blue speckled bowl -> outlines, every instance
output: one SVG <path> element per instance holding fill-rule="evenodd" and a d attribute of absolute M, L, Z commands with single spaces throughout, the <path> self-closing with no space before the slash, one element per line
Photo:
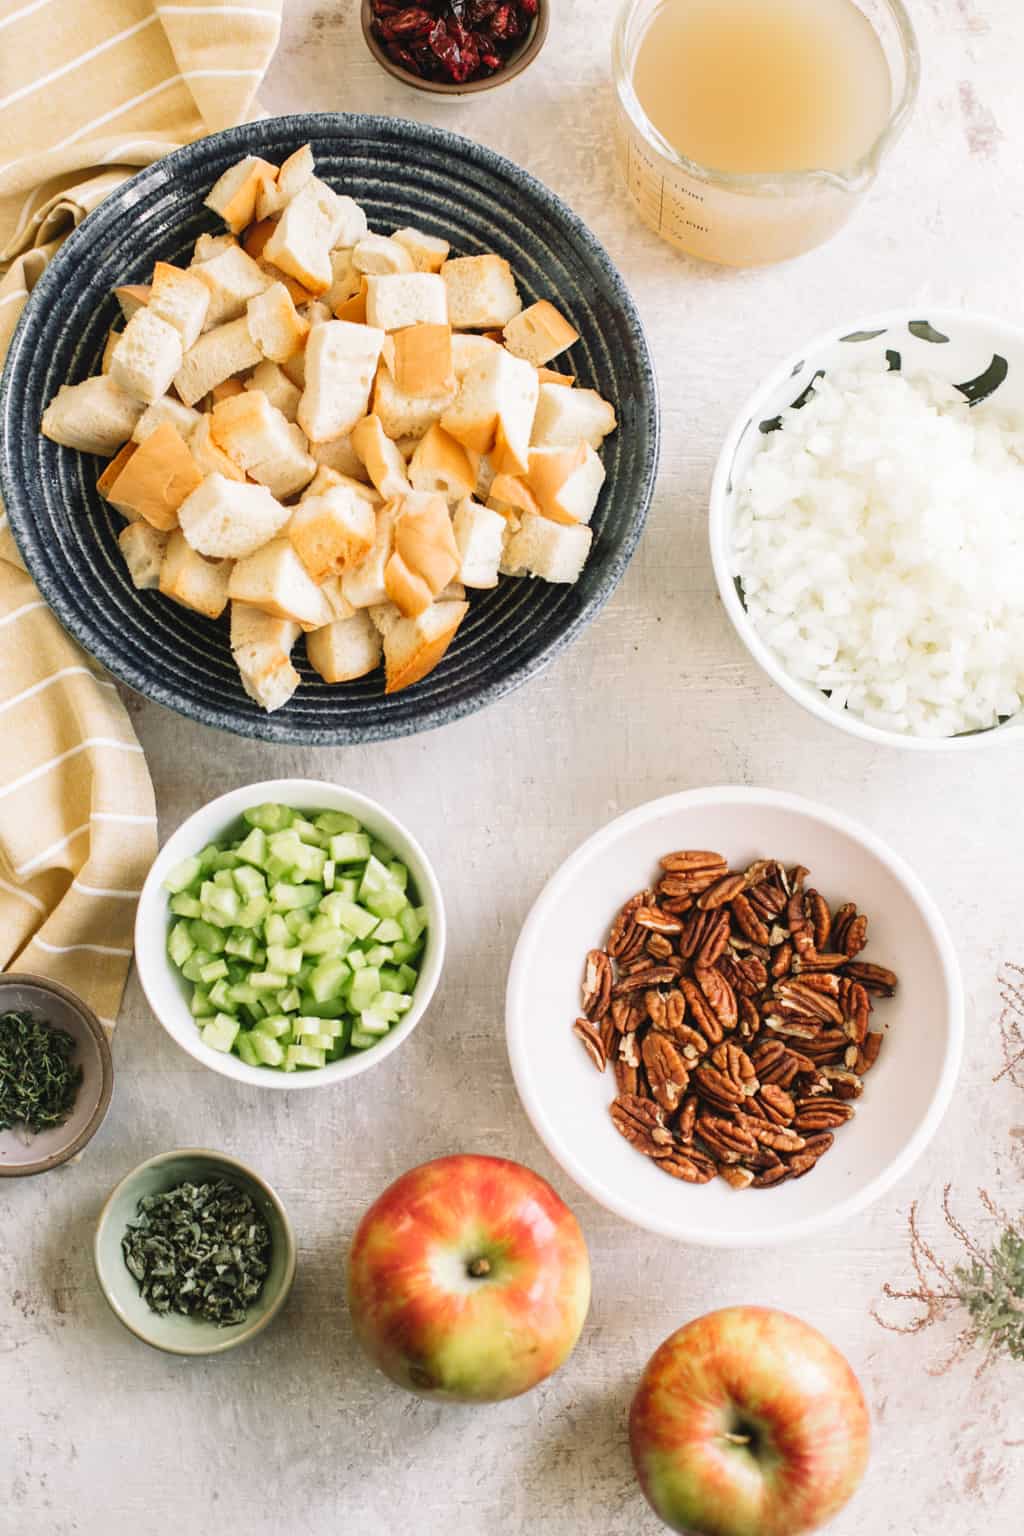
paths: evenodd
<path fill-rule="evenodd" d="M 263 121 L 221 133 L 175 152 L 130 180 L 86 219 L 46 270 L 22 316 L 0 385 L 0 487 L 17 543 L 40 590 L 67 629 L 116 676 L 143 694 L 205 724 L 268 740 L 323 745 L 395 737 L 447 723 L 498 699 L 536 673 L 594 617 L 621 579 L 642 531 L 656 475 L 659 429 L 656 383 L 641 323 L 627 289 L 601 246 L 578 218 L 545 187 L 507 160 L 463 137 L 418 123 L 372 116 L 317 114 Z M 580 380 L 614 402 L 620 425 L 603 450 L 608 477 L 594 521 L 595 543 L 583 576 L 574 587 L 511 579 L 476 597 L 443 663 L 423 682 L 393 697 L 384 697 L 382 672 L 342 687 L 324 685 L 296 650 L 303 685 L 284 709 L 267 716 L 244 695 L 230 656 L 226 620 L 215 625 L 131 584 L 115 541 L 121 523 L 94 491 L 102 462 L 55 445 L 38 435 L 42 411 L 61 385 L 97 373 L 107 331 L 120 312 L 111 291 L 119 283 L 147 281 L 156 258 L 186 264 L 196 237 L 219 223 L 201 204 L 211 184 L 229 165 L 248 152 L 279 161 L 309 139 L 322 177 L 360 200 L 377 231 L 412 223 L 450 239 L 457 254 L 495 250 L 510 260 L 526 302 L 547 296 L 565 312 L 581 335 L 566 359 Z"/>

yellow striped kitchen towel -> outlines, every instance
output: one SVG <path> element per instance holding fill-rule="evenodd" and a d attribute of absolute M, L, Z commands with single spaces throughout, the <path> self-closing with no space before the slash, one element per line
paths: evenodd
<path fill-rule="evenodd" d="M 33 285 L 60 242 L 119 182 L 179 144 L 254 116 L 254 97 L 278 40 L 282 0 L 156 3 L 152 0 L 0 0 L 0 362 Z M 156 815 L 146 762 L 116 688 L 60 628 L 24 570 L 0 507 L 0 726 L 4 739 L 0 765 L 0 968 L 41 973 L 64 982 L 86 998 L 109 1028 L 115 1021 L 131 957 L 132 923 L 139 888 L 156 850 Z"/>

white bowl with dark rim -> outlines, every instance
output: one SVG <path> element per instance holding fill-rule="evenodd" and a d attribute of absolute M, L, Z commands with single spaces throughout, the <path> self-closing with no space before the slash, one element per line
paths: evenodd
<path fill-rule="evenodd" d="M 67 1031 L 77 1043 L 72 1063 L 82 1068 L 82 1078 L 70 1116 L 63 1124 L 31 1136 L 22 1126 L 0 1131 L 0 1178 L 36 1175 L 62 1165 L 82 1151 L 102 1125 L 110 1104 L 113 1087 L 113 1064 L 108 1040 L 99 1019 L 83 1000 L 58 982 L 30 974 L 7 973 L 0 977 L 0 1013 L 28 1012 L 48 1024 Z"/>
<path fill-rule="evenodd" d="M 409 830 L 380 804 L 360 794 L 329 782 L 311 779 L 278 779 L 245 786 L 218 797 L 190 816 L 163 845 L 144 883 L 135 922 L 135 958 L 139 979 L 150 1008 L 175 1043 L 214 1072 L 247 1084 L 279 1090 L 302 1090 L 328 1086 L 355 1077 L 383 1061 L 408 1039 L 426 1012 L 440 979 L 446 947 L 446 918 L 441 888 L 427 855 Z M 374 837 L 387 844 L 407 867 L 419 899 L 429 912 L 426 940 L 411 1008 L 377 1045 L 317 1068 L 292 1071 L 250 1066 L 232 1053 L 220 1052 L 204 1044 L 189 1007 L 193 989 L 167 955 L 167 937 L 173 921 L 164 881 L 171 870 L 209 843 L 240 831 L 243 810 L 271 801 L 303 812 L 340 811 L 356 817 Z"/>
<path fill-rule="evenodd" d="M 819 719 L 865 741 L 930 752 L 973 751 L 1024 739 L 1024 716 L 1010 717 L 986 729 L 947 737 L 915 736 L 871 725 L 850 711 L 833 706 L 825 692 L 789 673 L 778 656 L 759 634 L 745 607 L 741 584 L 735 575 L 732 548 L 738 491 L 763 435 L 781 427 L 780 411 L 804 403 L 817 378 L 830 370 L 886 361 L 891 369 L 933 373 L 957 387 L 972 406 L 990 400 L 1024 417 L 1024 330 L 998 319 L 925 305 L 919 308 L 892 310 L 842 325 L 811 341 L 780 363 L 741 407 L 727 435 L 716 466 L 710 494 L 709 533 L 713 565 L 721 599 L 736 632 L 757 664 L 788 696 Z"/>
<path fill-rule="evenodd" d="M 887 1193 L 909 1170 L 935 1135 L 953 1093 L 962 1054 L 964 1003 L 958 962 L 946 923 L 911 867 L 866 827 L 820 804 L 773 790 L 729 787 L 681 792 L 643 805 L 600 829 L 560 866 L 536 901 L 517 943 L 507 987 L 507 1043 L 517 1090 L 537 1133 L 563 1170 L 600 1204 L 638 1226 L 683 1242 L 723 1248 L 768 1247 L 819 1233 L 851 1218 Z M 716 849 L 737 869 L 763 856 L 810 867 L 810 881 L 832 905 L 851 900 L 869 917 L 869 942 L 862 959 L 888 964 L 900 977 L 895 999 L 877 1002 L 871 1028 L 886 1030 L 881 1053 L 865 1080 L 853 1120 L 836 1132 L 834 1145 L 805 1177 L 770 1188 L 736 1191 L 720 1180 L 694 1187 L 667 1176 L 619 1135 L 608 1112 L 616 1091 L 611 1070 L 600 1076 L 571 1029 L 580 1012 L 580 987 L 587 950 L 603 947 L 611 922 L 627 898 L 653 883 L 662 854 L 684 848 Z"/>

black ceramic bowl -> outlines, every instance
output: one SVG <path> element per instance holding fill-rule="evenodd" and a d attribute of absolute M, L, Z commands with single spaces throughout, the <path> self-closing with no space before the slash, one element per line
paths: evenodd
<path fill-rule="evenodd" d="M 596 615 L 622 576 L 642 531 L 659 457 L 657 393 L 649 352 L 632 299 L 606 253 L 582 222 L 546 188 L 506 159 L 462 137 L 419 123 L 371 116 L 322 114 L 262 121 L 214 135 L 169 155 L 119 188 L 72 234 L 36 285 L 13 340 L 0 387 L 0 490 L 21 552 L 42 593 L 66 628 L 117 677 L 144 695 L 203 723 L 271 741 L 322 745 L 396 737 L 458 719 L 505 695 L 543 667 Z M 607 479 L 593 523 L 596 537 L 587 566 L 575 587 L 504 578 L 496 590 L 478 594 L 443 663 L 420 684 L 385 698 L 382 672 L 346 685 L 326 686 L 295 650 L 303 684 L 286 707 L 269 716 L 245 696 L 230 655 L 226 619 L 213 624 L 154 593 L 134 590 L 115 542 L 121 523 L 94 490 L 103 462 L 57 446 L 38 434 L 42 411 L 61 385 L 98 373 L 106 334 L 120 312 L 111 292 L 117 284 L 146 281 L 157 258 L 186 265 L 198 234 L 221 227 L 202 201 L 216 178 L 243 154 L 258 153 L 277 163 L 311 140 L 320 176 L 360 201 L 378 232 L 409 223 L 450 239 L 456 255 L 495 250 L 510 260 L 525 302 L 547 296 L 567 315 L 581 336 L 562 364 L 616 405 L 620 428 L 604 445 Z"/>

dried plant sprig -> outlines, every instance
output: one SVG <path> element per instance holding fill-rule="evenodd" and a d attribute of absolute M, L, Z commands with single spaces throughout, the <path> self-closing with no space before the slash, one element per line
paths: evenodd
<path fill-rule="evenodd" d="M 984 1248 L 969 1234 L 950 1207 L 951 1185 L 944 1186 L 942 1206 L 945 1222 L 966 1254 L 966 1261 L 954 1264 L 939 1257 L 920 1231 L 917 1201 L 912 1204 L 909 1214 L 910 1258 L 917 1285 L 901 1290 L 886 1282 L 882 1291 L 890 1301 L 917 1304 L 918 1314 L 901 1321 L 884 1318 L 876 1306 L 871 1309 L 876 1322 L 889 1331 L 914 1335 L 958 1312 L 966 1312 L 968 1320 L 959 1331 L 950 1354 L 939 1366 L 930 1368 L 932 1374 L 942 1374 L 977 1346 L 985 1349 L 978 1371 L 979 1375 L 999 1356 L 1024 1361 L 1024 1228 L 998 1207 L 984 1189 L 978 1193 L 988 1215 L 1003 1227 L 992 1247 Z"/>
<path fill-rule="evenodd" d="M 1004 1005 L 999 1022 L 1004 1062 L 1004 1066 L 992 1081 L 997 1082 L 1007 1076 L 1016 1086 L 1024 1090 L 1024 967 L 1008 962 L 999 978 L 1000 994 Z"/>

